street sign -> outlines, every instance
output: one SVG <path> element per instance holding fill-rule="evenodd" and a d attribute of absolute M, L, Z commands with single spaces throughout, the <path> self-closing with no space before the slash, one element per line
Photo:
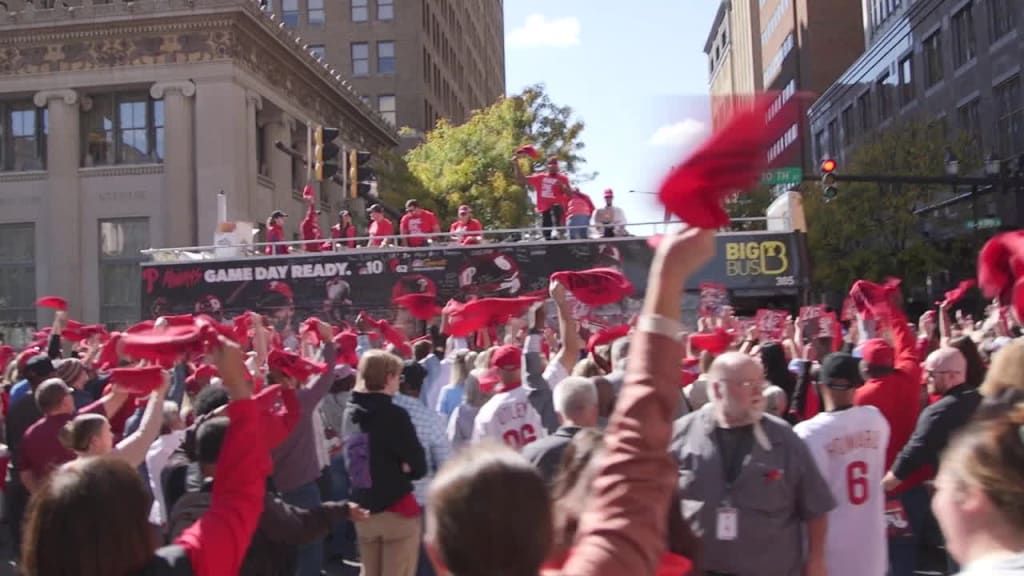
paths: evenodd
<path fill-rule="evenodd" d="M 768 185 L 793 185 L 800 184 L 803 179 L 803 172 L 801 167 L 784 167 L 765 172 L 762 176 L 761 183 Z"/>

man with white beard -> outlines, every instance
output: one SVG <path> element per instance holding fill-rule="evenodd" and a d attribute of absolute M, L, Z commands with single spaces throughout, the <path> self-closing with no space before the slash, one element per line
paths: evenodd
<path fill-rule="evenodd" d="M 676 421 L 670 450 L 679 467 L 679 495 L 685 520 L 703 541 L 701 564 L 695 571 L 712 576 L 825 576 L 826 570 L 824 554 L 828 512 L 836 506 L 831 492 L 804 443 L 800 440 L 785 421 L 764 413 L 763 368 L 753 359 L 741 353 L 725 353 L 712 363 L 708 376 L 709 403 L 699 410 Z"/>

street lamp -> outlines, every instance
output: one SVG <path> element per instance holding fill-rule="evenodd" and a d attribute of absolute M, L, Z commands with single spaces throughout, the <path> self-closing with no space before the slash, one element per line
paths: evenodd
<path fill-rule="evenodd" d="M 945 156 L 945 164 L 946 174 L 949 176 L 956 176 L 959 174 L 960 166 L 960 161 L 950 148 L 947 148 Z"/>
<path fill-rule="evenodd" d="M 1002 162 L 994 151 L 987 156 L 985 163 L 985 171 L 988 176 L 999 176 L 1002 171 Z"/>

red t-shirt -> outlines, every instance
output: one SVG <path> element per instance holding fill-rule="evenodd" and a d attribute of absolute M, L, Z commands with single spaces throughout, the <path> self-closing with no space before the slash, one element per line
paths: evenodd
<path fill-rule="evenodd" d="M 37 481 L 43 481 L 57 467 L 74 459 L 75 454 L 63 446 L 59 439 L 59 434 L 62 428 L 78 414 L 91 413 L 105 415 L 104 405 L 100 400 L 83 408 L 76 413 L 45 416 L 36 422 L 26 430 L 21 442 L 18 454 L 19 460 L 19 470 L 30 471 Z"/>
<path fill-rule="evenodd" d="M 570 218 L 574 216 L 580 216 L 584 215 L 589 217 L 593 212 L 595 208 L 591 200 L 587 195 L 582 193 L 578 194 L 573 193 L 568 198 L 568 203 L 566 211 L 566 217 Z"/>
<path fill-rule="evenodd" d="M 400 222 L 400 231 L 402 235 L 406 237 L 407 246 L 414 247 L 426 246 L 428 239 L 419 235 L 432 233 L 437 225 L 437 220 L 435 215 L 428 210 L 420 209 L 417 214 L 407 213 L 403 216 Z"/>
<path fill-rule="evenodd" d="M 272 225 L 267 229 L 266 240 L 269 243 L 280 242 L 284 242 L 284 234 L 282 226 Z M 265 246 L 265 252 L 267 255 L 282 254 L 289 254 L 289 246 L 283 245 Z"/>
<path fill-rule="evenodd" d="M 479 232 L 483 230 L 481 223 L 476 218 L 472 218 L 465 222 L 458 220 L 454 221 L 450 228 L 450 234 L 459 236 L 459 243 L 463 245 L 479 244 L 481 240 L 481 235 L 471 235 L 466 233 L 473 232 Z"/>
<path fill-rule="evenodd" d="M 536 209 L 540 212 L 544 212 L 550 209 L 553 205 L 558 204 L 564 205 L 566 201 L 565 196 L 565 191 L 570 189 L 568 178 L 564 174 L 560 174 L 551 175 L 547 173 L 543 173 L 530 176 L 527 178 L 529 185 L 536 191 Z"/>
<path fill-rule="evenodd" d="M 322 235 L 319 223 L 319 218 L 313 205 L 310 205 L 307 213 L 301 224 L 301 231 L 303 240 L 307 241 L 305 245 L 305 249 L 310 252 L 316 252 L 321 251 L 322 244 L 321 243 Z"/>
<path fill-rule="evenodd" d="M 350 239 L 356 237 L 356 229 L 354 225 L 349 225 L 343 231 L 339 223 L 331 228 L 331 235 L 332 239 L 339 239 L 346 238 Z M 349 248 L 355 248 L 356 244 L 355 241 L 350 240 L 342 243 Z"/>
<path fill-rule="evenodd" d="M 373 237 L 369 242 L 369 246 L 381 246 L 384 240 L 383 237 L 392 236 L 394 235 L 394 227 L 392 222 L 386 218 L 372 221 L 368 229 L 368 236 Z"/>

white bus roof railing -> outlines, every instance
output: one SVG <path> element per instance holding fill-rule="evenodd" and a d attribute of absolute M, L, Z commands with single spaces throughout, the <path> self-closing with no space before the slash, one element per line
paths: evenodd
<path fill-rule="evenodd" d="M 153 262 L 166 262 L 196 260 L 215 260 L 245 258 L 264 256 L 265 249 L 271 246 L 292 248 L 292 254 L 318 254 L 322 252 L 305 252 L 305 246 L 310 243 L 329 244 L 337 248 L 354 241 L 358 246 L 352 250 L 394 249 L 400 239 L 410 237 L 410 235 L 393 235 L 384 237 L 361 236 L 350 238 L 323 238 L 319 240 L 294 240 L 275 242 L 226 243 L 183 247 L 145 249 L 140 253 L 151 258 Z M 545 228 L 537 227 L 498 229 L 456 233 L 448 232 L 419 234 L 415 237 L 435 240 L 435 245 L 419 248 L 402 247 L 403 249 L 422 250 L 463 246 L 467 248 L 510 244 L 517 245 L 532 241 L 549 242 L 579 242 L 581 239 L 569 239 L 566 227 Z M 615 238 L 624 239 L 650 236 L 678 229 L 682 225 L 679 221 L 625 224 L 627 235 Z M 764 223 L 767 227 L 768 217 L 733 218 L 732 223 Z M 544 230 L 557 230 L 562 235 L 561 239 L 544 240 L 543 235 Z M 463 236 L 480 238 L 480 243 L 469 245 L 458 244 L 458 239 Z M 596 235 L 594 227 L 588 227 L 587 240 L 610 240 Z M 751 231 L 724 231 L 731 234 L 752 234 L 765 233 L 764 229 Z M 387 240 L 387 246 L 365 246 L 371 240 Z"/>

